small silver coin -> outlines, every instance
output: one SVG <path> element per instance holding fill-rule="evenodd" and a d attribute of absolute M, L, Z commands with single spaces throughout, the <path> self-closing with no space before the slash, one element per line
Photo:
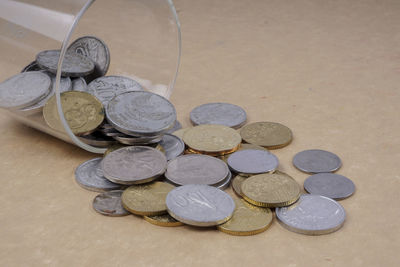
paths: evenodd
<path fill-rule="evenodd" d="M 295 167 L 304 172 L 311 173 L 333 172 L 337 170 L 341 167 L 341 162 L 340 158 L 336 155 L 330 152 L 322 150 L 315 149 L 311 150 L 305 150 L 296 154 L 293 159 L 293 163 Z"/>
<path fill-rule="evenodd" d="M 87 90 L 87 84 L 84 78 L 83 77 L 79 77 L 72 80 L 72 90 L 75 91 L 81 91 L 86 92 Z"/>
<path fill-rule="evenodd" d="M 341 175 L 329 173 L 319 173 L 311 176 L 306 179 L 304 183 L 304 189 L 311 194 L 326 196 L 327 197 L 338 200 L 346 198 L 352 195 L 355 190 L 355 186 L 353 182 L 348 178 Z"/>
<path fill-rule="evenodd" d="M 185 149 L 185 145 L 183 141 L 178 137 L 174 135 L 170 134 L 164 134 L 161 140 L 160 144 L 162 148 L 163 148 L 168 161 L 173 159 L 183 154 L 183 153 Z"/>
<path fill-rule="evenodd" d="M 223 125 L 234 128 L 239 128 L 245 123 L 247 118 L 246 113 L 242 108 L 236 105 L 231 104 L 227 103 L 207 103 L 199 106 L 193 109 L 190 114 L 190 119 L 194 125 L 207 124 L 216 124 Z"/>
<path fill-rule="evenodd" d="M 77 183 L 82 187 L 88 190 L 98 192 L 102 192 L 112 190 L 120 189 L 121 185 L 113 183 L 106 179 L 103 175 L 102 170 L 100 166 L 102 158 L 96 158 L 87 161 L 78 166 L 75 171 L 75 178 Z"/>
<path fill-rule="evenodd" d="M 268 151 L 263 150 L 249 149 L 237 151 L 231 154 L 228 158 L 227 162 L 230 168 L 235 172 L 241 174 L 245 174 L 249 175 L 270 172 L 276 170 L 279 164 L 278 158 L 273 154 Z"/>
<path fill-rule="evenodd" d="M 165 155 L 157 149 L 145 146 L 132 146 L 121 148 L 107 154 L 104 158 L 101 164 L 104 176 L 109 180 L 116 183 L 129 185 L 134 184 L 139 184 L 152 181 L 156 179 L 165 172 L 167 161 Z"/>
<path fill-rule="evenodd" d="M 92 60 L 80 54 L 74 53 L 68 52 L 70 53 L 65 53 L 65 55 L 62 66 L 61 73 L 62 76 L 77 77 L 85 76 L 93 72 L 95 66 Z M 47 50 L 39 53 L 36 58 L 36 61 L 41 68 L 50 72 L 56 75 L 60 54 L 60 50 Z"/>
<path fill-rule="evenodd" d="M 116 96 L 126 92 L 135 91 L 143 91 L 143 87 L 139 83 L 134 80 L 127 77 L 121 76 L 104 76 L 96 79 L 89 83 L 87 87 L 87 92 L 93 95 L 99 99 L 103 104 L 106 107 L 109 101 Z"/>
<path fill-rule="evenodd" d="M 232 174 L 229 170 L 228 176 L 221 182 L 217 184 L 213 185 L 215 187 L 221 190 L 224 190 L 229 187 L 229 186 L 231 182 L 232 176 Z"/>
<path fill-rule="evenodd" d="M 122 134 L 123 133 L 115 135 L 113 133 L 112 138 L 113 138 L 117 141 L 122 144 L 129 145 L 143 145 L 159 143 L 160 142 L 162 138 L 161 136 L 147 137 L 135 137 Z"/>
<path fill-rule="evenodd" d="M 130 212 L 129 212 L 123 208 L 121 200 L 121 196 L 123 192 L 123 190 L 113 190 L 115 191 L 111 191 L 105 192 L 96 196 L 93 201 L 92 205 L 93 205 L 94 210 L 103 215 L 115 217 L 121 216 L 125 216 L 130 214 Z"/>
<path fill-rule="evenodd" d="M 219 183 L 225 180 L 229 173 L 229 169 L 225 162 L 217 158 L 205 155 L 197 154 L 186 154 L 178 157 L 168 162 L 167 169 L 165 176 L 168 180 L 177 185 L 197 184 L 214 185 Z"/>
<path fill-rule="evenodd" d="M 291 231 L 303 234 L 312 235 L 319 235 L 331 233 L 339 229 L 344 223 L 346 215 L 344 208 L 339 203 L 332 199 L 318 195 L 310 195 L 306 194 L 300 196 L 300 199 L 293 205 L 286 207 L 276 208 L 275 212 L 278 219 L 284 227 Z"/>
<path fill-rule="evenodd" d="M 92 36 L 83 36 L 74 41 L 69 47 L 67 51 L 71 52 L 72 51 L 78 54 L 80 54 L 89 58 L 94 62 L 95 66 L 93 73 L 90 76 L 90 80 L 103 76 L 107 73 L 109 67 L 110 61 L 110 55 L 109 50 L 106 44 L 100 39 L 96 37 Z"/>
<path fill-rule="evenodd" d="M 36 103 L 42 99 L 49 94 L 51 86 L 51 80 L 48 75 L 40 71 L 32 71 L 20 73 L 6 80 L 0 84 L 0 107 L 11 109 L 19 109 L 27 107 L 32 105 Z"/>
<path fill-rule="evenodd" d="M 229 220 L 231 217 L 235 208 L 235 204 L 232 198 L 226 193 L 221 190 L 211 186 L 195 184 L 191 184 L 178 187 L 169 192 L 166 198 L 166 202 L 168 213 L 177 220 L 190 225 L 207 227 L 221 224 Z"/>
<path fill-rule="evenodd" d="M 36 61 L 34 61 L 32 62 L 25 67 L 23 68 L 21 72 L 35 71 L 39 71 L 42 70 L 39 66 Z"/>
<path fill-rule="evenodd" d="M 100 132 L 96 131 L 88 135 L 80 136 L 79 139 L 83 142 L 90 145 L 103 148 L 106 148 L 110 146 L 118 143 L 116 140 L 110 137 L 104 135 Z"/>
<path fill-rule="evenodd" d="M 174 126 L 165 133 L 171 134 L 176 131 L 182 128 L 182 127 L 181 123 L 177 120 L 176 119 Z"/>
<path fill-rule="evenodd" d="M 107 121 L 119 131 L 128 135 L 137 136 L 150 136 L 161 135 L 173 127 L 176 119 L 176 112 L 173 104 L 163 97 L 150 92 L 140 91 L 133 91 L 120 94 L 114 97 L 108 104 L 106 108 L 106 115 Z"/>

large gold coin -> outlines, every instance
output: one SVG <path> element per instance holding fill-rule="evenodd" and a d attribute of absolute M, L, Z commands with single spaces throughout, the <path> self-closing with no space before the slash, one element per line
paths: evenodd
<path fill-rule="evenodd" d="M 123 193 L 121 197 L 121 200 L 124 208 L 134 214 L 145 216 L 160 215 L 166 213 L 167 209 L 165 201 L 167 195 L 171 190 L 175 188 L 173 185 L 167 183 L 161 182 L 154 182 L 148 184 L 136 185 L 128 187 Z"/>
<path fill-rule="evenodd" d="M 275 173 L 268 173 L 252 176 L 243 181 L 241 188 L 242 195 L 245 200 L 254 205 L 264 207 L 280 207 L 287 206 L 297 201 L 300 196 L 300 186 L 291 176 L 277 170 Z"/>
<path fill-rule="evenodd" d="M 235 193 L 239 196 L 242 197 L 241 186 L 243 182 L 248 178 L 240 175 L 238 175 L 234 177 L 231 183 L 232 188 Z"/>
<path fill-rule="evenodd" d="M 292 134 L 291 130 L 287 127 L 279 123 L 271 122 L 257 122 L 255 123 L 249 124 L 243 127 L 240 132 L 241 136 L 245 142 L 269 148 L 270 149 L 275 149 L 283 147 L 289 144 L 292 140 Z"/>
<path fill-rule="evenodd" d="M 192 151 L 204 154 L 213 155 L 222 155 L 236 151 L 240 147 L 241 139 L 240 134 L 235 130 L 229 127 L 221 125 L 199 125 L 189 129 L 185 132 L 183 136 L 183 140 L 185 143 Z"/>
<path fill-rule="evenodd" d="M 92 132 L 101 125 L 104 119 L 104 111 L 102 103 L 95 97 L 89 93 L 77 91 L 68 91 L 60 94 L 64 116 L 70 128 L 75 135 L 84 135 Z M 45 105 L 43 109 L 43 115 L 46 122 L 50 127 L 58 131 L 65 132 L 64 128 L 58 115 L 55 95 L 53 95 Z"/>
<path fill-rule="evenodd" d="M 185 225 L 183 223 L 174 219 L 173 217 L 168 214 L 164 214 L 162 215 L 148 216 L 144 216 L 144 219 L 149 222 L 155 225 L 167 227 L 173 227 Z"/>
<path fill-rule="evenodd" d="M 273 219 L 273 215 L 272 211 L 268 208 L 262 208 L 254 206 L 242 199 L 235 199 L 235 203 L 236 207 L 233 215 L 230 220 L 223 224 L 218 226 L 218 230 L 233 235 L 243 236 L 254 235 L 265 231 L 271 224 Z"/>

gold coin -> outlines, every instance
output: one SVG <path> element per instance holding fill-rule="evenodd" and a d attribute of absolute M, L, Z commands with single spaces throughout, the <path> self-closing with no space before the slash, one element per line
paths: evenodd
<path fill-rule="evenodd" d="M 238 176 L 235 176 L 231 183 L 231 185 L 233 190 L 238 196 L 242 197 L 241 186 L 241 184 L 248 178 L 240 175 L 236 175 Z"/>
<path fill-rule="evenodd" d="M 183 140 L 188 147 L 193 151 L 204 154 L 213 155 L 222 155 L 236 151 L 240 147 L 241 139 L 240 134 L 235 130 L 229 127 L 221 125 L 199 125 L 189 129 L 185 132 L 183 136 Z"/>
<path fill-rule="evenodd" d="M 182 139 L 183 139 L 183 136 L 184 134 L 187 130 L 192 128 L 193 127 L 189 127 L 187 128 L 183 128 L 176 131 L 172 133 L 174 135 Z"/>
<path fill-rule="evenodd" d="M 249 124 L 243 127 L 240 132 L 241 136 L 245 142 L 269 148 L 270 149 L 275 149 L 283 147 L 289 144 L 292 140 L 292 134 L 291 130 L 287 127 L 279 123 L 271 122 L 257 122 L 255 123 Z"/>
<path fill-rule="evenodd" d="M 144 219 L 149 222 L 155 225 L 167 227 L 173 227 L 185 225 L 183 223 L 174 219 L 173 217 L 168 214 L 164 214 L 162 215 L 148 216 L 144 216 Z"/>
<path fill-rule="evenodd" d="M 265 231 L 271 224 L 273 219 L 273 215 L 272 211 L 268 208 L 263 208 L 254 206 L 242 199 L 235 199 L 235 203 L 236 207 L 233 215 L 230 220 L 223 224 L 218 226 L 218 230 L 233 235 L 243 236 L 254 235 Z"/>
<path fill-rule="evenodd" d="M 72 132 L 76 135 L 82 135 L 89 134 L 95 130 L 104 121 L 104 111 L 102 103 L 95 97 L 89 93 L 77 91 L 68 91 L 60 94 L 64 116 Z M 43 108 L 43 116 L 47 124 L 52 128 L 58 131 L 65 132 L 64 128 L 58 115 L 55 95 L 53 95 L 45 105 Z"/>
<path fill-rule="evenodd" d="M 145 216 L 160 215 L 166 213 L 167 209 L 165 201 L 167 195 L 171 190 L 175 188 L 173 185 L 167 183 L 161 182 L 154 182 L 148 184 L 136 185 L 128 187 L 123 193 L 121 197 L 121 200 L 124 208 L 134 214 Z"/>
<path fill-rule="evenodd" d="M 242 143 L 237 151 L 249 149 L 260 150 L 268 151 L 269 150 L 265 148 L 257 145 L 245 143 Z M 225 161 L 226 162 L 231 153 L 230 154 L 226 154 L 218 157 L 220 158 L 220 159 Z"/>
<path fill-rule="evenodd" d="M 287 206 L 297 201 L 300 196 L 300 186 L 291 176 L 277 170 L 275 173 L 265 173 L 249 177 L 241 184 L 241 192 L 244 199 L 254 205 L 264 207 L 280 207 Z"/>

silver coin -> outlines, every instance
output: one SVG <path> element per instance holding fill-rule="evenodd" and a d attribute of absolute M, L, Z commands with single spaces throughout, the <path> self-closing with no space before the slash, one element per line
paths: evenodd
<path fill-rule="evenodd" d="M 235 172 L 241 174 L 257 174 L 269 172 L 276 170 L 279 164 L 278 158 L 273 154 L 268 151 L 263 150 L 249 149 L 237 151 L 231 154 L 228 158 L 227 162 L 230 168 Z"/>
<path fill-rule="evenodd" d="M 151 136 L 160 135 L 166 132 L 174 125 L 176 118 L 176 112 L 174 106 L 165 98 L 154 93 L 142 91 L 133 91 L 120 94 L 114 97 L 108 104 L 106 108 L 106 113 L 107 121 L 119 131 L 129 135 L 138 136 Z"/>
<path fill-rule="evenodd" d="M 340 158 L 336 155 L 330 152 L 322 150 L 315 149 L 311 150 L 305 150 L 296 154 L 293 159 L 293 163 L 295 167 L 302 171 L 309 173 L 333 172 L 337 170 L 341 167 L 341 162 Z"/>
<path fill-rule="evenodd" d="M 190 114 L 190 119 L 194 125 L 207 124 L 216 124 L 223 125 L 234 128 L 239 128 L 245 123 L 247 118 L 246 113 L 242 108 L 236 105 L 231 104 L 227 103 L 208 103 L 199 106 L 193 109 Z"/>
<path fill-rule="evenodd" d="M 168 213 L 177 220 L 190 225 L 207 227 L 208 226 L 213 226 L 221 224 L 229 220 L 231 217 L 235 208 L 235 204 L 232 198 L 226 193 L 221 190 L 211 186 L 195 184 L 191 184 L 178 187 L 169 192 L 166 198 L 166 202 Z"/>
<path fill-rule="evenodd" d="M 93 205 L 94 210 L 103 215 L 116 217 L 119 216 L 125 216 L 130 214 L 130 212 L 129 212 L 123 208 L 121 200 L 121 196 L 123 192 L 123 190 L 113 190 L 115 191 L 111 191 L 105 192 L 96 196 L 93 201 L 92 205 Z"/>
<path fill-rule="evenodd" d="M 107 73 L 109 67 L 110 61 L 110 55 L 109 50 L 106 44 L 100 39 L 96 37 L 92 36 L 85 36 L 77 39 L 69 46 L 67 51 L 72 51 L 78 54 L 80 54 L 89 58 L 94 62 L 95 66 L 93 73 L 90 76 L 90 80 L 103 76 Z"/>
<path fill-rule="evenodd" d="M 61 71 L 62 76 L 76 77 L 85 76 L 93 72 L 95 66 L 92 60 L 82 55 L 75 53 L 65 53 L 65 55 Z M 36 60 L 39 66 L 43 69 L 55 74 L 57 73 L 58 62 L 60 55 L 60 50 L 48 50 L 40 52 L 37 56 Z"/>
<path fill-rule="evenodd" d="M 83 142 L 90 145 L 98 147 L 105 148 L 118 143 L 115 139 L 106 136 L 97 131 L 88 135 L 80 136 L 79 139 Z"/>
<path fill-rule="evenodd" d="M 122 144 L 129 145 L 142 145 L 159 143 L 160 142 L 162 138 L 161 136 L 147 137 L 135 137 L 122 134 L 117 134 L 119 135 L 112 135 L 112 139 L 113 138 L 117 141 Z"/>
<path fill-rule="evenodd" d="M 48 75 L 40 71 L 33 71 L 29 72 L 24 72 L 16 75 L 6 80 L 0 84 L 0 107 L 11 109 L 19 109 L 27 107 L 32 105 L 39 101 L 49 94 L 51 85 L 51 80 Z"/>
<path fill-rule="evenodd" d="M 42 70 L 39 66 L 36 61 L 34 61 L 32 62 L 23 68 L 21 72 L 35 71 L 39 71 Z"/>
<path fill-rule="evenodd" d="M 150 147 L 142 146 L 131 146 L 118 149 L 106 155 L 102 162 L 102 169 L 105 177 L 109 180 L 116 183 L 129 185 L 145 183 L 154 180 L 164 173 L 166 168 L 167 162 L 165 155 L 158 150 Z"/>
<path fill-rule="evenodd" d="M 160 144 L 163 149 L 164 149 L 167 160 L 171 160 L 183 154 L 183 153 L 185 149 L 185 145 L 183 141 L 178 137 L 174 135 L 170 134 L 164 134 L 161 140 Z"/>
<path fill-rule="evenodd" d="M 174 126 L 165 133 L 171 134 L 176 131 L 182 128 L 182 127 L 181 123 L 177 120 L 176 119 Z"/>
<path fill-rule="evenodd" d="M 83 77 L 79 77 L 72 80 L 72 90 L 75 91 L 82 91 L 86 92 L 87 90 L 87 84 L 84 78 Z"/>
<path fill-rule="evenodd" d="M 344 223 L 346 215 L 344 208 L 339 203 L 332 199 L 323 196 L 306 194 L 301 196 L 299 200 L 293 205 L 286 207 L 276 208 L 275 212 L 278 219 L 284 227 L 294 232 L 310 235 L 318 235 L 331 233 L 339 229 Z"/>
<path fill-rule="evenodd" d="M 105 77 L 100 77 L 94 80 L 88 84 L 87 88 L 87 92 L 95 96 L 102 102 L 104 106 L 107 106 L 108 102 L 116 96 L 126 92 L 135 91 L 143 91 L 143 87 L 137 82 L 127 77 L 121 76 L 103 76 Z"/>
<path fill-rule="evenodd" d="M 96 158 L 87 161 L 78 166 L 75 171 L 75 179 L 78 184 L 82 187 L 88 190 L 98 192 L 102 192 L 112 190 L 120 189 L 121 185 L 113 183 L 106 179 L 103 175 L 102 170 L 100 166 L 102 158 Z"/>
<path fill-rule="evenodd" d="M 178 157 L 168 162 L 167 169 L 165 176 L 168 180 L 177 185 L 198 184 L 213 185 L 217 184 L 221 182 L 228 176 L 229 172 L 228 166 L 221 160 L 210 156 L 198 154 L 186 154 Z"/>
<path fill-rule="evenodd" d="M 229 170 L 228 176 L 221 182 L 217 184 L 213 185 L 215 187 L 221 190 L 224 190 L 229 187 L 229 186 L 231 182 L 232 176 L 232 174 Z"/>
<path fill-rule="evenodd" d="M 307 178 L 304 183 L 304 189 L 311 194 L 322 195 L 337 200 L 346 198 L 352 195 L 355 190 L 355 186 L 353 182 L 348 178 L 341 175 L 329 173 L 318 173 Z"/>

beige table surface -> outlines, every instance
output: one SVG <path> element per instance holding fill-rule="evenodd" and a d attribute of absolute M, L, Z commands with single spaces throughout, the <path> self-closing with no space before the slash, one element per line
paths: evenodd
<path fill-rule="evenodd" d="M 249 122 L 262 121 L 277 121 L 293 129 L 294 139 L 290 146 L 273 151 L 280 159 L 280 169 L 291 174 L 301 185 L 308 175 L 297 171 L 290 162 L 294 154 L 304 149 L 319 148 L 334 152 L 341 157 L 344 166 L 337 172 L 352 179 L 356 185 L 356 195 L 340 202 L 346 210 L 347 218 L 343 228 L 333 234 L 322 236 L 306 236 L 287 231 L 275 220 L 267 232 L 251 237 L 235 237 L 210 229 L 202 230 L 188 227 L 166 228 L 155 226 L 138 217 L 111 218 L 99 215 L 92 210 L 91 203 L 96 193 L 84 190 L 75 183 L 73 173 L 76 166 L 94 155 L 16 122 L 0 111 L 0 119 L 0 266 L 267 266 L 399 266 L 400 262 L 400 173 L 400 1 L 298 1 L 214 1 L 210 0 L 194 1 L 175 1 L 182 25 L 183 53 L 180 72 L 172 100 L 176 107 L 179 119 L 185 127 L 190 125 L 188 114 L 194 106 L 207 102 L 224 101 L 240 105 L 247 111 Z"/>

